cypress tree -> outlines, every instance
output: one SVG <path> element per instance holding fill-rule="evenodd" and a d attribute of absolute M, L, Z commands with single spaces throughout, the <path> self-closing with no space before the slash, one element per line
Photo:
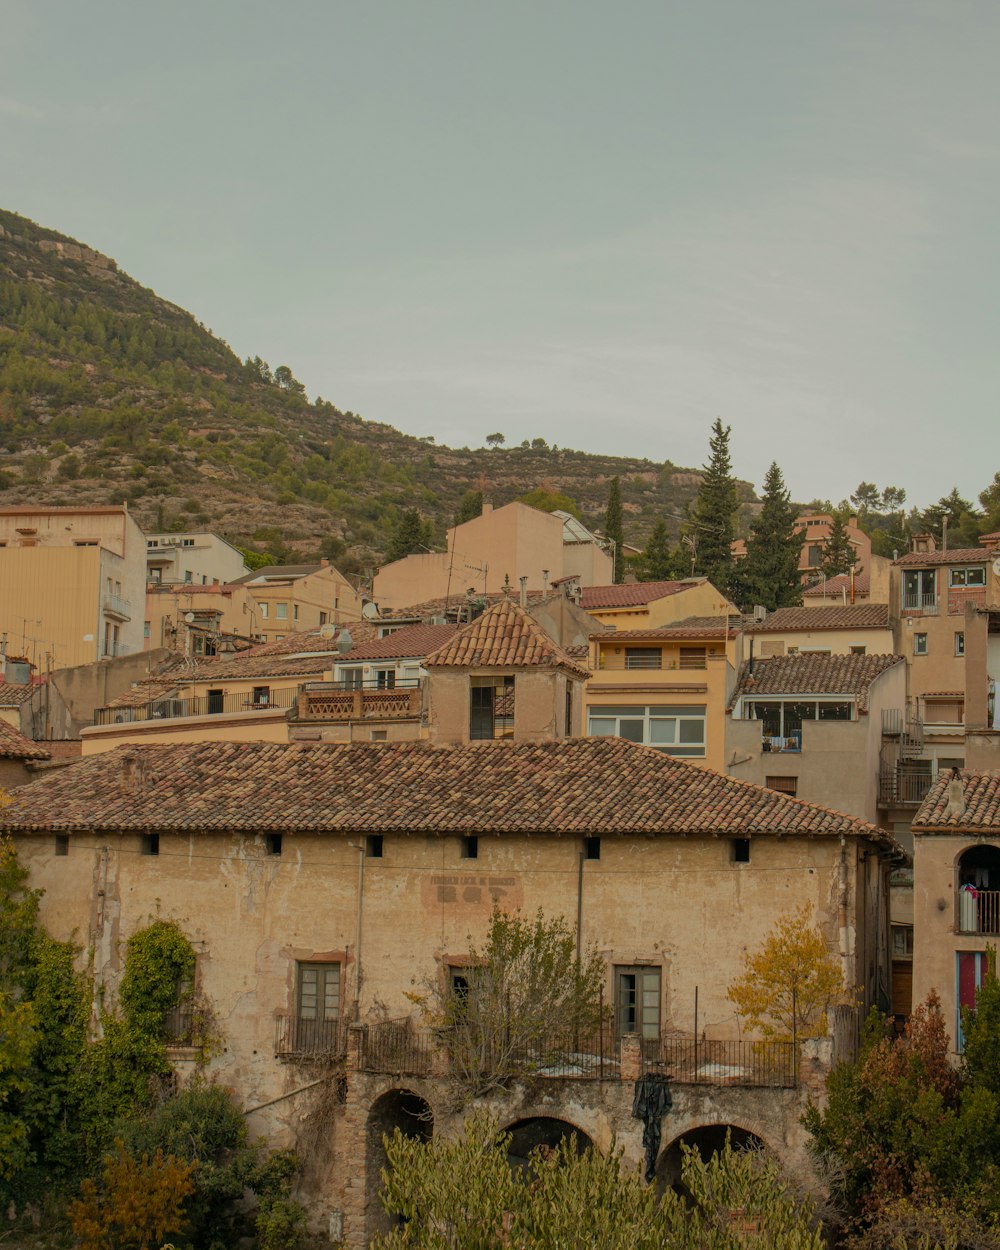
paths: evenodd
<path fill-rule="evenodd" d="M 834 513 L 831 529 L 824 544 L 820 569 L 827 578 L 848 572 L 855 562 L 855 552 L 849 541 L 842 514 Z"/>
<path fill-rule="evenodd" d="M 619 476 L 616 476 L 610 481 L 604 528 L 606 538 L 612 540 L 614 544 L 613 558 L 614 562 L 613 580 L 616 584 L 621 581 L 623 565 L 623 548 L 624 542 L 622 501 Z"/>
<path fill-rule="evenodd" d="M 665 581 L 684 576 L 684 553 L 671 548 L 666 523 L 661 518 L 655 524 L 645 548 L 641 564 L 641 581 Z"/>
<path fill-rule="evenodd" d="M 709 462 L 704 467 L 703 477 L 693 509 L 696 545 L 695 569 L 698 574 L 705 577 L 723 593 L 729 593 L 733 575 L 733 561 L 731 545 L 735 537 L 735 520 L 738 503 L 736 483 L 732 475 L 729 442 L 731 426 L 723 427 L 718 417 L 712 427 Z"/>
<path fill-rule="evenodd" d="M 425 535 L 424 527 L 419 513 L 414 509 L 408 509 L 401 514 L 393 532 L 386 555 L 387 562 L 393 562 L 419 550 L 424 545 Z"/>
<path fill-rule="evenodd" d="M 765 477 L 762 509 L 753 523 L 745 557 L 739 564 L 735 575 L 740 603 L 746 610 L 760 603 L 770 611 L 782 607 L 793 606 L 801 602 L 801 587 L 798 568 L 802 544 L 801 536 L 794 531 L 797 512 L 785 487 L 781 470 L 773 461 Z"/>

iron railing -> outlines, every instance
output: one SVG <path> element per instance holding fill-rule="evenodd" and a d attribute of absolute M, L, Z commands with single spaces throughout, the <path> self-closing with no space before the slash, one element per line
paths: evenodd
<path fill-rule="evenodd" d="M 919 611 L 930 614 L 937 612 L 937 597 L 936 592 L 904 592 L 902 599 L 903 611 Z"/>
<path fill-rule="evenodd" d="M 436 1051 L 435 1037 L 431 1031 L 414 1027 L 408 1019 L 376 1022 L 363 1026 L 359 1059 L 361 1070 L 376 1073 L 400 1075 L 425 1075 L 430 1073 L 434 1066 Z"/>
<path fill-rule="evenodd" d="M 126 620 L 131 620 L 131 605 L 129 601 L 114 593 L 106 591 L 102 595 L 103 611 Z"/>
<path fill-rule="evenodd" d="M 640 671 L 644 670 L 683 671 L 705 671 L 708 667 L 707 657 L 690 657 L 672 658 L 664 656 L 619 656 L 605 652 L 600 653 L 598 668 L 603 671 Z"/>
<path fill-rule="evenodd" d="M 347 1049 L 347 1022 L 341 1019 L 329 1020 L 312 1020 L 291 1016 L 279 1016 L 275 1022 L 275 1034 L 274 1049 L 276 1057 L 331 1058 L 344 1057 Z"/>
<path fill-rule="evenodd" d="M 879 776 L 879 802 L 885 804 L 918 805 L 924 800 L 932 784 L 931 773 L 920 772 L 912 773 L 891 769 L 883 769 Z"/>
<path fill-rule="evenodd" d="M 781 1088 L 792 1088 L 797 1084 L 798 1076 L 795 1043 L 779 1041 L 718 1041 L 662 1037 L 654 1051 L 644 1045 L 643 1053 L 646 1069 L 660 1069 L 676 1083 L 700 1085 Z"/>
<path fill-rule="evenodd" d="M 281 690 L 269 689 L 266 696 L 262 694 L 255 697 L 252 689 L 229 694 L 224 691 L 199 697 L 189 696 L 165 697 L 134 705 L 100 708 L 96 710 L 94 724 L 105 725 L 137 722 L 149 720 L 182 718 L 191 716 L 277 709 L 286 710 L 294 706 L 298 695 L 298 687 Z"/>
<path fill-rule="evenodd" d="M 1000 890 L 959 889 L 958 900 L 958 932 L 965 934 L 980 934 L 993 935 L 1000 934 Z"/>
<path fill-rule="evenodd" d="M 194 1012 L 191 1005 L 177 1007 L 166 1013 L 163 1022 L 163 1034 L 168 1046 L 189 1046 L 193 1044 L 194 1036 Z"/>

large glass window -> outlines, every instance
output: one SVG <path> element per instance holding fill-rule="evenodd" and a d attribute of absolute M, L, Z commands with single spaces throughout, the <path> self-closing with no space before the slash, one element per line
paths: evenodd
<path fill-rule="evenodd" d="M 764 751 L 800 751 L 802 747 L 802 723 L 807 720 L 850 720 L 852 716 L 852 703 L 843 701 L 783 700 L 755 700 L 746 706 L 745 719 L 756 719 L 762 721 L 762 736 Z"/>
<path fill-rule="evenodd" d="M 982 567 L 956 567 L 949 570 L 949 587 L 984 587 L 986 583 L 986 568 Z"/>
<path fill-rule="evenodd" d="M 905 570 L 903 576 L 903 610 L 917 610 L 936 606 L 936 585 L 935 570 Z"/>
<path fill-rule="evenodd" d="M 625 647 L 625 669 L 656 670 L 662 667 L 662 649 L 655 647 Z"/>
<path fill-rule="evenodd" d="M 588 732 L 590 736 L 617 736 L 636 743 L 648 745 L 674 756 L 703 757 L 705 753 L 705 705 L 630 706 L 590 707 L 588 711 Z"/>
<path fill-rule="evenodd" d="M 659 1035 L 661 989 L 660 984 L 660 969 L 652 967 L 616 967 L 615 972 L 615 1003 L 616 1033 L 618 1037 L 628 1034 L 639 1034 L 645 1039 L 656 1039 Z"/>

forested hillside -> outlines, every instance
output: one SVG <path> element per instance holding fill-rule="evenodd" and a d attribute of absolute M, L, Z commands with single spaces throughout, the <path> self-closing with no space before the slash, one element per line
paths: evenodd
<path fill-rule="evenodd" d="M 659 463 L 550 448 L 540 438 L 529 446 L 451 449 L 372 423 L 319 398 L 311 402 L 288 368 L 240 358 L 187 312 L 161 299 L 118 270 L 111 259 L 10 212 L 0 212 L 0 502 L 99 503 L 127 500 L 143 526 L 180 529 L 207 525 L 242 545 L 269 551 L 278 559 L 325 554 L 356 570 L 382 558 L 403 511 L 419 510 L 431 543 L 440 542 L 468 490 L 485 490 L 497 506 L 536 488 L 563 493 L 576 503 L 584 520 L 600 523 L 612 476 L 621 477 L 626 541 L 640 544 L 662 515 L 673 531 L 697 490 L 699 472 Z M 470 437 L 481 437 L 470 414 Z"/>

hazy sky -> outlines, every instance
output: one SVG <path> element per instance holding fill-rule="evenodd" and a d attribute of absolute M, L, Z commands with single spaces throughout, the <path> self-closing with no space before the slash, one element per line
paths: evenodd
<path fill-rule="evenodd" d="M 911 503 L 926 504 L 955 485 L 973 498 L 1000 467 L 1000 4 L 995 0 L 565 0 L 325 0 L 315 3 L 242 0 L 0 0 L 0 203 L 111 254 L 130 275 L 193 312 L 238 351 L 289 365 L 308 389 L 364 416 L 454 445 L 480 445 L 488 432 L 701 465 L 714 417 L 732 424 L 735 471 L 759 485 L 770 459 L 778 459 L 796 499 L 846 496 L 862 478 L 906 487 Z"/>

